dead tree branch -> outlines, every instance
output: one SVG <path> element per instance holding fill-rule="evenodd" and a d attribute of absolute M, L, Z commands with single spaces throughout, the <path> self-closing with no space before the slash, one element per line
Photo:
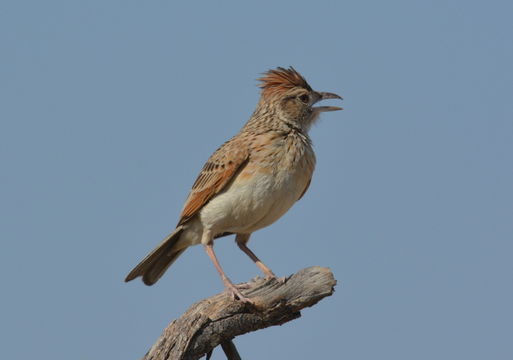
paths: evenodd
<path fill-rule="evenodd" d="M 194 304 L 179 318 L 170 323 L 161 336 L 144 357 L 143 360 L 189 360 L 198 359 L 207 354 L 211 353 L 216 346 L 221 345 L 229 359 L 241 359 L 232 341 L 234 337 L 271 326 L 278 325 L 299 318 L 301 309 L 312 306 L 325 297 L 332 295 L 336 281 L 328 268 L 316 267 L 311 267 L 302 270 L 287 278 L 284 283 L 277 280 L 266 280 L 257 278 L 248 283 L 248 289 L 243 291 L 243 294 L 253 300 L 255 304 L 246 304 L 232 299 L 225 293 L 218 294 Z"/>

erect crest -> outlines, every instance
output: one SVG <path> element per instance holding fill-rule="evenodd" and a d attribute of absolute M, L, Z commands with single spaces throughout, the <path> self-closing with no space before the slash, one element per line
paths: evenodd
<path fill-rule="evenodd" d="M 292 66 L 287 69 L 280 67 L 267 71 L 264 76 L 258 79 L 261 83 L 258 85 L 262 90 L 262 95 L 266 97 L 284 92 L 294 87 L 302 87 L 310 91 L 313 90 L 312 89 L 302 75 L 297 72 Z"/>

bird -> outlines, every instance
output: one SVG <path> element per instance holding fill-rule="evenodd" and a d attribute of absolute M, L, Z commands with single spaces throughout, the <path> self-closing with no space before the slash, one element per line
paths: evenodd
<path fill-rule="evenodd" d="M 238 133 L 219 147 L 206 162 L 193 185 L 184 205 L 176 228 L 126 276 L 125 283 L 140 277 L 145 285 L 154 285 L 174 261 L 190 246 L 201 244 L 217 270 L 229 294 L 236 300 L 249 303 L 253 302 L 241 293 L 242 286 L 235 285 L 224 272 L 214 251 L 214 240 L 224 236 L 235 234 L 235 241 L 239 248 L 254 262 L 267 278 L 277 278 L 273 271 L 259 259 L 247 245 L 252 233 L 272 224 L 284 215 L 308 190 L 314 170 L 316 161 L 311 139 L 308 134 L 311 127 L 318 119 L 321 113 L 342 110 L 336 106 L 316 106 L 320 100 L 343 98 L 335 93 L 315 91 L 300 73 L 291 66 L 287 68 L 279 67 L 265 71 L 258 80 L 261 93 L 256 109 Z"/>

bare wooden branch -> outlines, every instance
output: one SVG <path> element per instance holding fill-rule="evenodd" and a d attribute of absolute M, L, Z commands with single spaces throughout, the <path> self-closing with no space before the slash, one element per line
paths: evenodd
<path fill-rule="evenodd" d="M 143 360 L 193 360 L 198 359 L 210 352 L 217 346 L 221 344 L 225 353 L 229 359 L 241 359 L 232 341 L 234 337 L 271 326 L 278 325 L 299 318 L 301 309 L 312 306 L 325 297 L 333 293 L 336 282 L 329 268 L 311 267 L 302 270 L 287 278 L 284 283 L 277 280 L 265 280 L 261 278 L 257 278 L 248 283 L 248 289 L 241 292 L 252 300 L 255 304 L 246 304 L 233 299 L 225 292 L 200 301 L 192 306 L 179 318 L 175 320 L 166 328 L 161 336 L 144 357 Z"/>
<path fill-rule="evenodd" d="M 242 360 L 232 340 L 229 340 L 222 343 L 221 342 L 221 346 L 226 355 L 228 360 Z"/>

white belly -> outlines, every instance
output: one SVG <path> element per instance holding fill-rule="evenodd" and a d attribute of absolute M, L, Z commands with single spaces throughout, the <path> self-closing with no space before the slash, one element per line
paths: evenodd
<path fill-rule="evenodd" d="M 310 178 L 310 174 L 300 174 L 296 171 L 279 171 L 275 173 L 257 173 L 249 179 L 237 179 L 221 193 L 215 197 L 200 211 L 199 218 L 204 228 L 210 228 L 214 234 L 226 232 L 241 233 L 250 233 L 269 225 L 277 220 L 298 200 L 305 188 Z"/>

